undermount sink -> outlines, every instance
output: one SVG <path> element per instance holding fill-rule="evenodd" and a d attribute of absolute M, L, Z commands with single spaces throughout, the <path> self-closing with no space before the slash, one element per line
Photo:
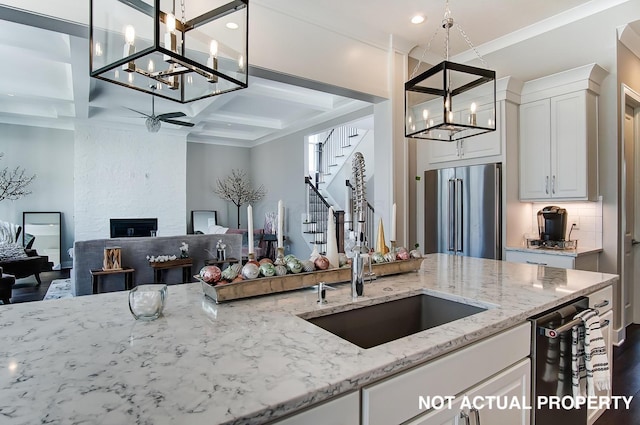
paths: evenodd
<path fill-rule="evenodd" d="M 316 317 L 305 319 L 311 323 L 324 329 L 362 348 L 370 348 L 481 312 L 488 309 L 426 294 L 421 294 L 404 298 Z"/>

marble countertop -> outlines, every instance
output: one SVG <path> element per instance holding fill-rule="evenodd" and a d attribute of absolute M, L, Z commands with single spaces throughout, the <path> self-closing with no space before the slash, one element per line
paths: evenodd
<path fill-rule="evenodd" d="M 522 246 L 515 247 L 513 246 L 508 246 L 504 248 L 507 251 L 511 251 L 532 253 L 564 256 L 577 257 L 601 252 L 604 250 L 601 248 L 585 247 L 579 247 L 575 249 L 569 249 L 565 250 L 552 248 L 540 247 L 536 247 L 530 248 Z"/>
<path fill-rule="evenodd" d="M 352 307 L 349 284 L 342 284 L 327 293 L 328 304 L 318 306 L 315 291 L 308 289 L 217 305 L 203 297 L 200 283 L 170 286 L 167 305 L 162 318 L 151 322 L 135 321 L 128 310 L 127 291 L 74 298 L 0 306 L 0 331 L 2 335 L 0 381 L 0 411 L 3 424 L 65 423 L 100 424 L 261 424 L 345 392 L 359 388 L 381 378 L 524 322 L 528 317 L 615 282 L 615 275 L 435 254 L 426 256 L 420 271 L 379 279 L 365 286 L 365 296 L 355 304 L 364 305 L 425 292 L 490 308 L 486 311 L 369 349 L 362 349 L 298 317 L 308 312 L 342 310 Z"/>

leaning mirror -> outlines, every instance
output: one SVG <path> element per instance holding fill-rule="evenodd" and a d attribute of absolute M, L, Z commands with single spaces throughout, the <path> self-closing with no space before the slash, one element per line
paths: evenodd
<path fill-rule="evenodd" d="M 23 212 L 23 243 L 26 248 L 35 249 L 39 256 L 48 256 L 48 261 L 52 263 L 54 270 L 59 270 L 61 266 L 61 212 Z"/>
<path fill-rule="evenodd" d="M 217 212 L 213 210 L 191 210 L 191 218 L 193 233 L 201 232 L 205 234 L 210 232 L 208 230 L 210 226 L 215 226 L 217 223 Z"/>

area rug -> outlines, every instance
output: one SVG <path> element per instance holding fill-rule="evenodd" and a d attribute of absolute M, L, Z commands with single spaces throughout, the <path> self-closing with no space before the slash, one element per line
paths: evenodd
<path fill-rule="evenodd" d="M 52 281 L 43 300 L 57 299 L 66 298 L 72 298 L 73 296 L 71 283 L 71 279 L 57 279 Z"/>

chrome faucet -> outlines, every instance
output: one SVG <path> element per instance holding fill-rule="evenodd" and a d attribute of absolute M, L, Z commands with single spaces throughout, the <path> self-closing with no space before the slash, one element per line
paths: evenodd
<path fill-rule="evenodd" d="M 364 259 L 362 254 L 368 252 L 365 242 L 365 209 L 367 204 L 365 196 L 365 190 L 364 173 L 365 169 L 364 158 L 361 152 L 355 152 L 352 162 L 352 167 L 354 182 L 354 217 L 356 220 L 356 243 L 353 251 L 354 255 L 352 259 L 351 267 L 352 271 L 351 276 L 351 288 L 352 298 L 355 302 L 358 296 L 362 296 L 364 292 L 364 282 L 363 277 Z"/>

